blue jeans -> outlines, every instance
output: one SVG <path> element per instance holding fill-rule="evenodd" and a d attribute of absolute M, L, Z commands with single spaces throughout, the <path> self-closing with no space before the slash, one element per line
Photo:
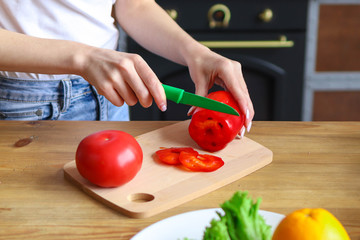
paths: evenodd
<path fill-rule="evenodd" d="M 39 120 L 90 120 L 113 121 L 129 121 L 129 110 L 126 104 L 121 107 L 117 107 L 112 104 L 104 97 L 98 94 L 95 88 L 82 78 L 80 77 L 74 79 L 52 80 L 33 80 L 11 79 L 0 76 L 0 120 L 24 120 L 28 121 Z"/>

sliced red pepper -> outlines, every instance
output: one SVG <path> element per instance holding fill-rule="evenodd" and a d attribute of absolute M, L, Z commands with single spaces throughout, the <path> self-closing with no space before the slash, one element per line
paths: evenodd
<path fill-rule="evenodd" d="M 156 154 L 159 160 L 164 163 L 166 164 L 173 165 L 177 165 L 182 163 L 179 160 L 179 158 L 180 152 L 184 152 L 195 155 L 199 155 L 197 154 L 199 153 L 192 148 L 188 147 L 182 147 L 184 148 L 178 147 L 171 147 L 173 148 L 168 148 L 156 151 Z"/>
<path fill-rule="evenodd" d="M 204 154 L 200 154 L 194 155 L 193 153 L 185 152 L 181 152 L 179 158 L 179 159 L 183 166 L 187 168 L 192 171 L 203 172 L 210 172 L 214 171 L 218 169 L 224 165 L 224 161 L 219 157 L 212 155 Z"/>

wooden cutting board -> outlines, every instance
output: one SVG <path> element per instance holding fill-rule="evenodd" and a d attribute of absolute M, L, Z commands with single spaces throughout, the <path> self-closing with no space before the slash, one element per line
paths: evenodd
<path fill-rule="evenodd" d="M 270 150 L 246 137 L 232 141 L 226 148 L 213 154 L 222 158 L 225 162 L 224 166 L 216 171 L 207 173 L 192 172 L 172 166 L 162 164 L 155 161 L 153 157 L 154 153 L 162 147 L 192 147 L 200 153 L 207 153 L 200 149 L 190 137 L 187 130 L 190 120 L 188 120 L 158 129 L 136 137 L 142 148 L 144 156 L 142 168 L 132 181 L 122 186 L 115 188 L 103 188 L 95 186 L 82 177 L 77 171 L 75 161 L 71 161 L 64 166 L 64 173 L 66 178 L 79 187 L 85 192 L 96 199 L 126 215 L 135 218 L 142 218 L 149 217 L 172 208 L 217 189 L 257 170 L 263 167 L 271 162 L 273 154 Z"/>

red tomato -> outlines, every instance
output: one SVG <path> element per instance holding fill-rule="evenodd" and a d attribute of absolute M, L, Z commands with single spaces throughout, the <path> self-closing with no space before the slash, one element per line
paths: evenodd
<path fill-rule="evenodd" d="M 224 164 L 223 160 L 219 157 L 211 155 L 205 154 L 201 154 L 195 155 L 191 153 L 185 152 L 181 152 L 179 158 L 180 162 L 187 168 L 192 171 L 203 172 L 211 172 L 216 170 L 223 166 Z"/>
<path fill-rule="evenodd" d="M 177 165 L 182 163 L 179 160 L 180 151 L 181 152 L 183 151 L 191 153 L 198 154 L 198 152 L 191 148 L 190 147 L 186 148 L 176 147 L 171 147 L 173 148 L 168 148 L 156 151 L 156 154 L 159 160 L 164 163 L 166 164 L 173 165 Z"/>
<path fill-rule="evenodd" d="M 125 184 L 134 178 L 142 166 L 143 154 L 141 147 L 134 137 L 127 133 L 122 131 L 112 130 L 105 130 L 89 135 L 82 140 L 78 146 L 76 153 L 76 165 L 79 172 L 82 176 L 94 184 L 103 187 L 116 187 Z"/>
<path fill-rule="evenodd" d="M 239 107 L 233 97 L 229 92 L 225 91 L 218 91 L 210 93 L 207 97 L 224 103 L 236 109 L 240 114 L 240 116 L 232 115 L 201 108 L 197 108 L 192 116 L 191 122 L 190 122 L 188 130 L 191 137 L 199 146 L 205 150 L 212 152 L 218 151 L 226 147 L 227 144 L 233 140 L 240 131 L 245 122 L 245 115 L 241 114 Z"/>

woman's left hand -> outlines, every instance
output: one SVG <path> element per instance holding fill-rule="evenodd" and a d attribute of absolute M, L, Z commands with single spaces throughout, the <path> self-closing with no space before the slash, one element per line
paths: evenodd
<path fill-rule="evenodd" d="M 254 114 L 254 110 L 245 81 L 243 77 L 242 71 L 240 63 L 224 57 L 206 48 L 202 48 L 196 55 L 195 57 L 189 59 L 188 65 L 191 77 L 195 84 L 197 95 L 205 96 L 208 94 L 208 90 L 215 84 L 219 85 L 230 92 L 231 92 L 239 105 L 242 112 L 246 117 L 245 127 L 241 130 L 240 135 L 243 136 L 245 132 L 245 128 L 250 132 L 252 121 Z M 188 113 L 192 115 L 192 108 Z"/>

